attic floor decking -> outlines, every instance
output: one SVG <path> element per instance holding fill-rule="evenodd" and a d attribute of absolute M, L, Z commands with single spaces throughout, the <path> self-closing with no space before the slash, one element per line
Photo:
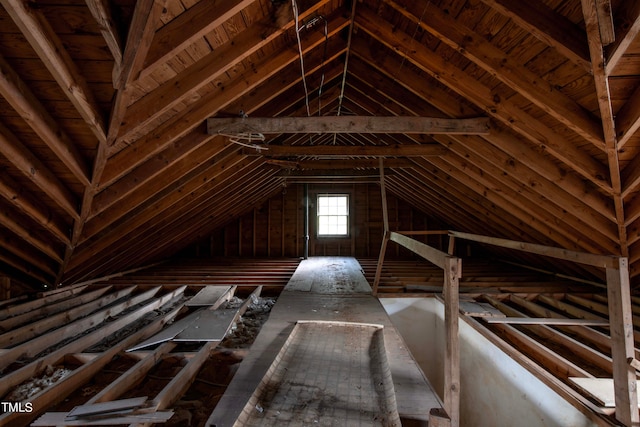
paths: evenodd
<path fill-rule="evenodd" d="M 427 425 L 430 408 L 441 407 L 441 403 L 409 352 L 379 301 L 371 293 L 371 289 L 362 273 L 361 267 L 355 259 L 340 257 L 315 257 L 302 262 L 281 294 L 267 321 L 263 326 L 247 357 L 243 361 L 231 383 L 207 422 L 207 426 L 214 427 L 233 426 L 266 374 L 297 322 L 301 320 L 363 323 L 383 325 L 384 343 L 396 394 L 397 409 L 403 425 Z M 341 419 L 332 420 L 325 417 L 317 425 L 345 425 Z M 326 383 L 340 384 L 340 377 Z M 364 422 L 360 424 L 356 421 L 355 425 L 371 425 Z M 326 339 L 332 338 L 327 334 Z"/>

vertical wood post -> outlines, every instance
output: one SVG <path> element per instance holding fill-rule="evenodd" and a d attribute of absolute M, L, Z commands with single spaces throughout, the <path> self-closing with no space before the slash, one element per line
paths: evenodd
<path fill-rule="evenodd" d="M 615 395 L 616 419 L 627 426 L 640 426 L 640 418 L 638 407 L 636 384 L 636 371 L 627 361 L 629 358 L 633 359 L 635 355 L 630 290 L 630 286 L 628 266 L 628 258 L 619 258 L 619 268 L 606 268 L 610 330 L 612 347 L 613 373 Z"/>
<path fill-rule="evenodd" d="M 444 381 L 444 408 L 449 417 L 451 427 L 459 427 L 460 385 L 460 351 L 458 330 L 459 330 L 458 320 L 459 306 L 459 280 L 461 273 L 461 259 L 454 257 L 447 257 L 445 261 L 443 294 L 444 298 L 445 344 Z"/>
<path fill-rule="evenodd" d="M 0 276 L 0 300 L 5 301 L 3 300 L 7 300 L 11 298 L 11 280 L 9 277 L 5 276 Z"/>
<path fill-rule="evenodd" d="M 381 193 L 382 207 L 384 230 L 380 253 L 378 263 L 376 269 L 376 274 L 374 280 L 373 288 L 372 292 L 374 296 L 377 295 L 380 278 L 388 241 L 390 237 L 388 218 L 387 204 L 384 177 L 384 168 L 383 159 L 381 156 L 379 159 L 380 179 Z"/>

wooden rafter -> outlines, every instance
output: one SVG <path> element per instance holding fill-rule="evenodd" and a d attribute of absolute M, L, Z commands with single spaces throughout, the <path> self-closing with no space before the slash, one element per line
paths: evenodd
<path fill-rule="evenodd" d="M 482 37 L 460 23 L 436 7 L 431 8 L 421 18 L 391 0 L 384 0 L 397 11 L 427 31 L 437 36 L 440 40 L 483 69 L 524 96 L 537 106 L 599 148 L 604 149 L 601 126 L 590 114 L 569 97 L 564 95 L 549 83 L 518 63 L 507 54 L 498 49 Z"/>
<path fill-rule="evenodd" d="M 615 125 L 618 141 L 618 148 L 621 149 L 637 131 L 640 127 L 640 87 L 638 87 L 619 111 L 615 117 Z"/>
<path fill-rule="evenodd" d="M 221 2 L 214 2 L 202 1 L 194 5 L 158 30 L 152 41 L 141 75 L 143 77 L 150 75 L 162 64 L 197 40 L 218 27 L 245 8 L 252 4 L 256 0 L 225 0 Z"/>
<path fill-rule="evenodd" d="M 618 34 L 614 43 L 608 46 L 606 50 L 607 54 L 606 68 L 607 76 L 615 70 L 617 65 L 624 55 L 640 31 L 640 3 L 633 1 L 626 1 L 619 4 L 619 9 L 616 14 L 616 18 Z"/>
<path fill-rule="evenodd" d="M 536 145 L 544 144 L 545 150 L 599 187 L 606 193 L 610 194 L 612 190 L 607 178 L 609 174 L 607 168 L 594 158 L 559 136 L 556 132 L 528 114 L 508 99 L 497 100 L 500 96 L 471 76 L 428 48 L 414 45 L 410 54 L 396 47 L 409 44 L 409 36 L 401 34 L 386 21 L 369 12 L 361 10 L 355 23 L 364 31 L 417 66 L 422 70 L 478 106 L 487 113 L 498 119 Z M 354 52 L 367 51 L 371 48 L 364 43 L 354 39 Z"/>
<path fill-rule="evenodd" d="M 0 179 L 0 196 L 2 196 L 20 211 L 23 212 L 48 231 L 59 240 L 64 243 L 69 243 L 68 226 L 59 216 L 52 212 L 39 200 L 35 198 L 21 186 L 5 173 Z"/>
<path fill-rule="evenodd" d="M 291 24 L 274 31 L 265 37 L 262 26 L 256 26 L 241 33 L 234 41 L 211 53 L 193 65 L 161 85 L 155 90 L 131 105 L 119 136 L 120 140 L 129 141 L 142 130 L 169 110 L 195 93 L 206 85 L 218 78 L 232 67 L 244 60 L 280 36 Z M 339 34 L 342 29 L 348 24 L 348 20 L 340 15 L 329 21 L 328 34 L 329 38 Z M 304 38 L 305 51 L 309 51 L 323 43 L 325 39 L 323 34 L 315 32 Z M 311 14 L 317 8 L 316 4 L 313 9 L 301 14 L 301 19 Z"/>
<path fill-rule="evenodd" d="M 372 116 L 322 116 L 316 117 L 228 118 L 211 118 L 207 120 L 207 131 L 210 135 L 214 135 L 226 133 L 231 134 L 238 132 L 256 132 L 264 134 L 299 133 L 339 133 L 343 134 L 356 133 L 367 133 L 376 134 L 380 133 L 457 134 L 488 134 L 489 120 L 485 118 L 463 119 L 450 119 L 403 116 L 376 117 Z"/>
<path fill-rule="evenodd" d="M 110 3 L 106 0 L 85 0 L 86 3 L 92 15 L 98 24 L 103 37 L 115 61 L 115 68 L 118 73 L 122 64 L 123 56 L 123 47 L 121 38 L 115 24 L 110 7 Z"/>
<path fill-rule="evenodd" d="M 31 153 L 13 133 L 8 129 L 4 125 L 0 124 L 0 151 L 5 157 L 11 161 L 16 168 L 31 180 L 54 201 L 69 214 L 72 218 L 76 219 L 79 217 L 76 197 L 72 193 L 63 183 L 61 183 L 54 173 L 41 162 L 35 155 Z"/>
<path fill-rule="evenodd" d="M 121 67 L 114 67 L 114 86 L 116 90 L 116 96 L 112 108 L 107 137 L 108 145 L 112 145 L 118 136 L 122 122 L 125 116 L 130 99 L 130 92 L 131 88 L 129 84 L 137 79 L 143 67 L 143 63 L 151 44 L 158 20 L 163 10 L 167 0 L 141 0 L 136 3 L 124 50 Z"/>
<path fill-rule="evenodd" d="M 618 228 L 620 252 L 621 256 L 628 256 L 627 230 L 625 224 L 625 217 L 622 194 L 622 186 L 620 168 L 618 157 L 618 146 L 616 138 L 616 130 L 609 87 L 609 82 L 605 70 L 605 64 L 604 51 L 599 28 L 595 0 L 582 0 L 582 6 L 590 53 L 592 59 L 594 80 L 605 140 L 610 179 L 613 190 L 612 194 Z"/>
<path fill-rule="evenodd" d="M 67 134 L 62 130 L 54 118 L 48 113 L 46 109 L 4 58 L 0 56 L 0 93 L 18 113 L 59 158 L 82 184 L 89 184 L 89 169 L 81 154 Z"/>
<path fill-rule="evenodd" d="M 43 16 L 26 2 L 21 0 L 1 0 L 2 4 L 20 29 L 49 71 L 54 77 L 60 87 L 86 122 L 97 139 L 102 142 L 106 140 L 106 126 L 101 112 L 85 79 L 80 73 L 61 41 Z"/>
<path fill-rule="evenodd" d="M 606 46 L 614 42 L 615 40 L 615 33 L 612 9 L 611 0 L 596 0 L 596 10 L 598 21 L 600 36 L 602 44 Z"/>
<path fill-rule="evenodd" d="M 486 4 L 511 19 L 544 43 L 556 49 L 570 60 L 592 74 L 588 48 L 586 39 L 578 27 L 542 3 L 535 3 L 523 1 L 499 0 L 481 0 Z"/>

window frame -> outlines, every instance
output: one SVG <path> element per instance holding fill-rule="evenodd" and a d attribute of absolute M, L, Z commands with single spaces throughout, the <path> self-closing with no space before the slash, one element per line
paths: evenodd
<path fill-rule="evenodd" d="M 326 192 L 316 193 L 316 234 L 317 239 L 346 238 L 350 238 L 350 194 L 341 192 L 337 193 Z M 331 217 L 337 216 L 339 217 L 346 216 L 346 234 L 320 234 L 320 216 Z M 342 215 L 322 215 L 319 213 L 320 209 L 320 198 L 330 198 L 332 197 L 341 197 L 346 198 L 346 214 Z"/>

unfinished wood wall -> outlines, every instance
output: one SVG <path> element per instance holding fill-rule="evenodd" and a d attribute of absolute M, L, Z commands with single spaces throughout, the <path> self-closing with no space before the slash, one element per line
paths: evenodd
<path fill-rule="evenodd" d="M 310 235 L 309 256 L 335 256 L 376 257 L 379 253 L 383 230 L 382 207 L 379 184 L 348 184 L 334 185 L 309 184 L 310 212 Z M 183 254 L 188 256 L 297 257 L 304 255 L 304 184 L 297 184 L 284 187 L 281 193 L 242 216 L 238 218 L 186 250 Z M 315 201 L 318 193 L 345 193 L 350 195 L 350 236 L 345 238 L 320 238 L 316 237 Z M 446 229 L 445 225 L 393 196 L 387 196 L 390 226 L 391 230 L 423 230 Z M 446 236 L 429 236 L 429 243 L 434 246 L 446 248 Z M 411 256 L 401 248 L 394 248 L 389 251 L 389 256 Z"/>

